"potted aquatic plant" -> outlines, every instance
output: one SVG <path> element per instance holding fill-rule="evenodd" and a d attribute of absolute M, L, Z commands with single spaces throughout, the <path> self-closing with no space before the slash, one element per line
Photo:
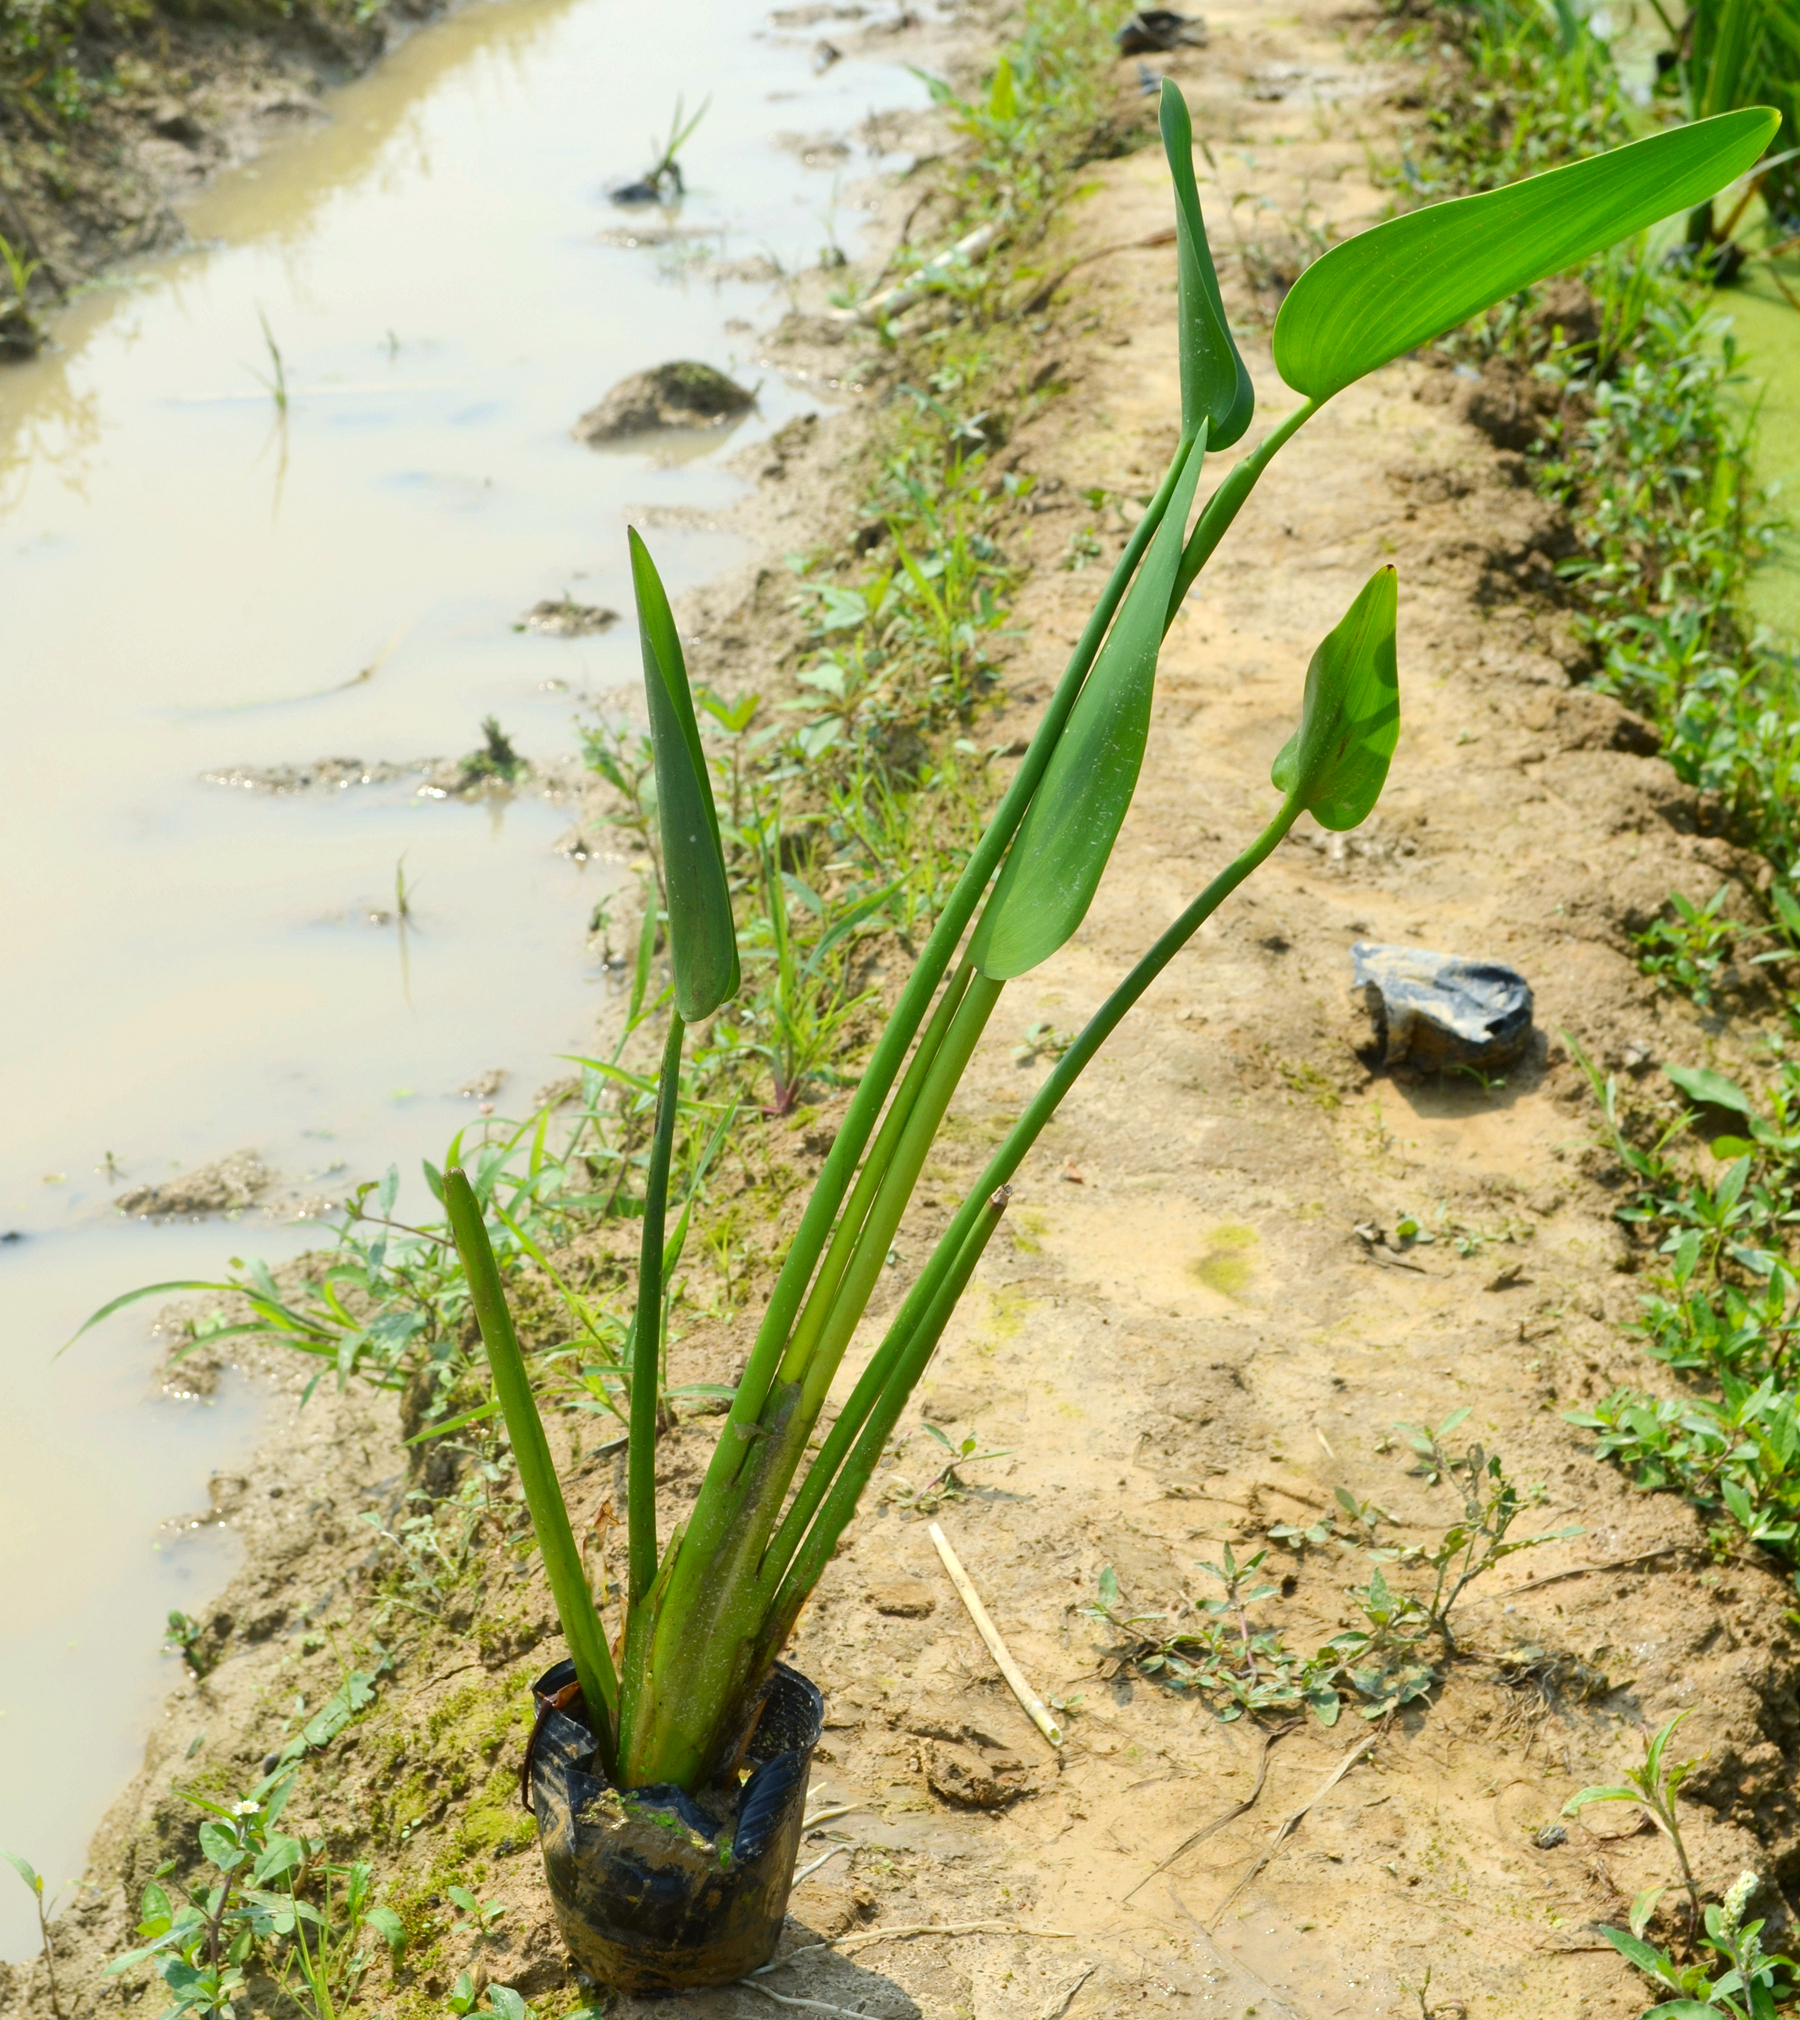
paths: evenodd
<path fill-rule="evenodd" d="M 1683 126 L 1517 184 L 1392 219 L 1334 248 L 1299 277 L 1272 334 L 1275 366 L 1303 403 L 1227 475 L 1188 530 L 1205 454 L 1238 442 L 1253 416 L 1252 386 L 1227 325 L 1201 219 L 1186 102 L 1165 80 L 1160 119 L 1177 201 L 1181 434 L 1166 474 L 1105 587 L 1031 744 L 902 990 L 858 1084 L 780 1270 L 692 1509 L 670 1537 L 658 1537 L 655 1484 L 666 1202 L 684 1032 L 732 998 L 739 976 L 729 883 L 680 641 L 649 551 L 630 535 L 662 842 L 672 987 L 647 1181 L 636 1311 L 629 1343 L 628 1550 L 621 1635 L 609 1644 L 573 1538 L 475 1189 L 452 1169 L 444 1194 L 569 1654 L 537 1686 L 540 1714 L 529 1771 L 551 1891 L 572 1954 L 601 1981 L 633 1991 L 726 1982 L 772 1955 L 791 1879 L 821 1698 L 779 1658 L 1003 1213 L 1018 1169 L 1066 1094 L 1152 980 L 1306 811 L 1331 830 L 1356 827 L 1376 804 L 1399 733 L 1395 571 L 1378 569 L 1312 657 L 1294 734 L 1272 763 L 1277 804 L 1265 828 L 1158 937 L 1066 1050 L 954 1216 L 820 1442 L 813 1435 L 936 1134 L 1004 987 L 1061 948 L 1085 916 L 1131 800 L 1145 750 L 1158 648 L 1181 602 L 1272 457 L 1337 392 L 1524 287 L 1711 196 L 1759 160 L 1778 119 L 1754 108 Z"/>

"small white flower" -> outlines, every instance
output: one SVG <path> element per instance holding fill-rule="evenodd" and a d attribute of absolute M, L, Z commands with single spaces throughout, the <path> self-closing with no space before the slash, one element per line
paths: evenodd
<path fill-rule="evenodd" d="M 1759 1883 L 1759 1877 L 1754 1871 L 1745 1870 L 1724 1897 L 1721 1913 L 1723 1932 L 1727 1937 L 1735 1936 L 1751 1899 Z"/>
<path fill-rule="evenodd" d="M 261 1806 L 255 1801 L 250 1799 L 244 1799 L 236 1803 L 233 1807 L 233 1814 L 240 1816 L 247 1816 L 257 1814 Z"/>

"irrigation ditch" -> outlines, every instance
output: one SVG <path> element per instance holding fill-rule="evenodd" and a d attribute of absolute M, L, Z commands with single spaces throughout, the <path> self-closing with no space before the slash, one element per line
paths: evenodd
<path fill-rule="evenodd" d="M 785 1962 L 679 2009 L 1090 2016 L 1125 2011 L 1633 2016 L 1650 2001 L 1603 1926 L 1679 1949 L 1688 1908 L 1668 1843 L 1630 1803 L 1564 1810 L 1642 1760 L 1644 1732 L 1681 1713 L 1683 1855 L 1713 1903 L 1749 1870 L 1778 1948 L 1800 1876 L 1791 1399 L 1791 1039 L 1793 667 L 1738 616 L 1758 521 L 1698 294 L 1627 256 L 1339 395 L 1268 477 L 1164 649 L 1148 763 L 1114 861 L 1083 930 L 1009 997 L 896 1240 L 879 1322 L 987 1153 L 1143 937 L 1258 829 L 1310 652 L 1373 566 L 1400 571 L 1403 735 L 1380 813 L 1347 837 L 1304 823 L 1183 956 L 1044 1140 L 883 1472 L 794 1638 L 828 1705 Z M 678 1520 L 745 1352 L 744 1325 L 830 1141 L 875 1006 L 932 913 L 1173 442 L 1176 371 L 1169 179 L 1111 10 L 1038 0 L 1018 14 L 968 15 L 937 155 L 885 196 L 890 310 L 871 327 L 838 311 L 843 269 L 796 277 L 770 362 L 851 396 L 755 451 L 751 566 L 683 603 L 739 883 L 749 988 L 694 1050 L 677 1169 L 696 1201 L 672 1297 L 662 1521 Z M 434 1229 L 396 1228 L 377 1184 L 339 1251 L 164 1316 L 186 1380 L 238 1360 L 305 1404 L 204 1514 L 243 1537 L 245 1569 L 185 1638 L 188 1668 L 52 1933 L 56 1990 L 40 1965 L 0 1980 L 9 2011 L 88 2013 L 164 1998 L 148 1967 L 106 1970 L 208 1866 L 200 1829 L 274 1830 L 250 1796 L 277 1775 L 331 1939 L 317 1984 L 245 1906 L 241 2001 L 258 2010 L 567 2014 L 590 2004 L 551 1926 L 517 1770 L 556 1629 L 454 1270 Z M 1602 61 L 1526 24 L 1486 45 L 1443 14 L 1362 18 L 1225 0 L 1195 42 L 1154 58 L 1193 102 L 1223 287 L 1261 402 L 1252 444 L 1290 410 L 1265 334 L 1299 268 L 1411 181 L 1451 194 L 1614 138 Z M 637 730 L 596 722 L 583 833 L 640 868 L 645 914 L 614 919 L 624 1020 L 540 1118 L 494 1119 L 487 1173 L 519 1231 L 509 1271 L 597 1589 L 622 1573 L 617 1357 L 657 1034 L 656 868 Z M 1374 1066 L 1348 969 L 1358 939 L 1500 956 L 1534 984 L 1538 1043 L 1500 1078 Z M 1005 1688 L 929 1541 L 938 1521 L 1065 1735 L 1052 1747 Z M 1361 1634 L 1341 1690 L 1308 1693 L 1312 1652 Z M 929 255 L 987 225 L 981 256 L 928 269 Z"/>

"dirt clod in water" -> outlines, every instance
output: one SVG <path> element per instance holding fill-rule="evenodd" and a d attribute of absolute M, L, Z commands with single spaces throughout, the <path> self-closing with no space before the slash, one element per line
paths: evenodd
<path fill-rule="evenodd" d="M 694 361 L 677 361 L 633 375 L 620 382 L 576 424 L 575 436 L 593 446 L 660 429 L 715 426 L 750 409 L 756 396 L 713 367 Z"/>
<path fill-rule="evenodd" d="M 271 1175 L 255 1151 L 243 1150 L 158 1184 L 140 1184 L 119 1195 L 116 1204 L 121 1212 L 138 1217 L 196 1217 L 242 1209 L 252 1203 L 271 1184 Z"/>
<path fill-rule="evenodd" d="M 567 596 L 557 599 L 541 600 L 526 613 L 514 628 L 518 630 L 563 637 L 583 636 L 605 631 L 618 622 L 618 613 L 608 608 L 581 603 Z"/>

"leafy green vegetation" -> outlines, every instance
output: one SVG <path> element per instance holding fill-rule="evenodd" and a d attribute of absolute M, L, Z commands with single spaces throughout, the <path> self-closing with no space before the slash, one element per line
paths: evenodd
<path fill-rule="evenodd" d="M 1758 970 L 1774 988 L 1778 1019 L 1762 1090 L 1745 1090 L 1715 1074 L 1669 1076 L 1695 1106 L 1636 1095 L 1587 1064 L 1605 1132 L 1628 1182 L 1619 1217 L 1654 1256 L 1659 1277 L 1637 1329 L 1647 1349 L 1680 1377 L 1675 1394 L 1621 1388 L 1572 1418 L 1645 1488 L 1680 1491 L 1714 1519 L 1720 1549 L 1740 1534 L 1800 1564 L 1800 1416 L 1796 1416 L 1793 1343 L 1800 1316 L 1794 1227 L 1800 1222 L 1800 1003 L 1791 992 L 1800 931 L 1800 661 L 1753 626 L 1744 603 L 1748 575 L 1776 532 L 1752 482 L 1728 303 L 1703 274 L 1641 242 L 1592 259 L 1582 271 L 1591 311 L 1574 331 L 1524 298 L 1502 305 L 1454 343 L 1464 356 L 1523 364 L 1544 392 L 1542 429 L 1528 456 L 1535 483 L 1570 511 L 1579 551 L 1562 569 L 1599 667 L 1595 682 L 1650 719 L 1677 774 L 1700 792 L 1703 817 L 1771 859 L 1768 925 L 1729 916 L 1726 887 L 1699 904 L 1677 893 L 1637 942 L 1645 971 L 1710 1012 L 1757 989 Z M 1523 162 L 1558 162 L 1630 131 L 1634 121 L 1608 48 L 1587 27 L 1505 5 L 1431 13 L 1460 49 L 1456 77 L 1424 124 L 1402 173 L 1422 195 L 1493 186 Z M 1677 44 L 1679 78 L 1721 11 L 1710 5 Z"/>
<path fill-rule="evenodd" d="M 1508 1556 L 1579 1533 L 1565 1528 L 1518 1538 L 1510 1533 L 1523 1511 L 1546 1500 L 1542 1485 L 1522 1491 L 1508 1477 L 1499 1457 L 1476 1443 L 1457 1453 L 1446 1442 L 1470 1413 L 1461 1408 L 1436 1428 L 1399 1424 L 1417 1463 L 1412 1470 L 1433 1486 L 1448 1484 L 1463 1502 L 1462 1514 L 1427 1545 L 1380 1541 L 1380 1529 L 1396 1526 L 1387 1512 L 1339 1487 L 1336 1510 L 1304 1529 L 1281 1523 L 1269 1530 L 1270 1542 L 1298 1551 L 1327 1547 L 1368 1558 L 1367 1582 L 1344 1587 L 1358 1620 L 1306 1658 L 1288 1647 L 1278 1626 L 1250 1615 L 1278 1594 L 1261 1574 L 1266 1548 L 1239 1563 L 1228 1545 L 1221 1563 L 1201 1562 L 1222 1593 L 1154 1614 L 1128 1611 L 1111 1567 L 1102 1571 L 1097 1604 L 1086 1611 L 1118 1637 L 1108 1652 L 1109 1674 L 1126 1665 L 1174 1688 L 1196 1691 L 1222 1720 L 1309 1708 L 1327 1727 L 1336 1723 L 1346 1700 L 1357 1704 L 1364 1718 L 1377 1718 L 1426 1695 L 1442 1681 L 1457 1648 L 1450 1616 L 1467 1587 Z M 1428 1590 L 1390 1583 L 1387 1569 L 1430 1575 Z"/>
<path fill-rule="evenodd" d="M 1135 785 L 1157 648 L 1184 595 L 1270 460 L 1330 393 L 1323 389 L 1237 467 L 1187 528 L 1208 445 L 1242 432 L 1242 370 L 1219 312 L 1197 210 L 1181 187 L 1186 111 L 1171 89 L 1162 110 L 1177 173 L 1183 405 L 1177 453 L 1103 592 L 1032 746 L 998 796 L 977 736 L 1010 586 L 1004 515 L 1030 479 L 996 482 L 989 457 L 1006 430 L 997 398 L 1024 338 L 1007 321 L 1017 263 L 909 262 L 923 316 L 874 323 L 912 394 L 888 403 L 872 437 L 870 538 L 852 554 L 799 556 L 793 572 L 808 631 L 795 706 L 691 691 L 648 555 L 635 556 L 652 736 L 594 730 L 589 755 L 619 792 L 615 817 L 650 861 L 621 1034 L 609 1057 L 583 1061 L 578 1092 L 517 1123 L 477 1125 L 426 1176 L 455 1230 L 397 1220 L 398 1175 L 359 1190 L 336 1254 L 275 1278 L 254 1266 L 200 1289 L 229 1300 L 195 1342 L 242 1329 L 289 1341 L 342 1382 L 358 1374 L 405 1392 L 417 1452 L 465 1450 L 450 1487 L 416 1486 L 418 1512 L 384 1530 L 396 1569 L 388 1598 L 431 1621 L 497 1557 L 541 1550 L 605 1753 L 625 1781 L 701 1779 L 835 1547 L 1006 1204 L 1010 1181 L 1058 1104 L 1162 967 L 1306 811 L 1340 829 L 1367 817 L 1399 728 L 1392 571 L 1380 570 L 1312 659 L 1294 739 L 1275 759 L 1278 809 L 1074 1035 L 912 1283 L 866 1373 L 821 1440 L 821 1407 L 961 1075 L 1008 980 L 1054 950 L 1080 923 Z M 957 222 L 988 218 L 1024 256 L 1082 154 L 1109 143 L 1097 115 L 1103 18 L 1086 0 L 1045 0 L 987 91 L 951 109 L 972 144 L 949 172 Z M 668 1376 L 684 1298 L 729 1310 L 748 1288 L 725 1181 L 743 1184 L 760 1231 L 796 1186 L 792 1140 L 824 1092 L 854 1088 L 774 1277 L 756 1346 L 731 1391 L 690 1400 L 727 1407 L 713 1464 L 687 1523 L 658 1554 L 653 1487 L 656 1440 L 685 1398 Z M 1428 1440 L 1468 1505 L 1423 1564 L 1430 1593 L 1395 1592 L 1378 1560 L 1359 1599 L 1367 1624 L 1335 1663 L 1376 1708 L 1428 1689 L 1458 1593 L 1509 1541 L 1520 1500 L 1483 1454 L 1448 1457 Z M 624 1430 L 630 1442 L 627 1629 L 616 1664 L 595 1606 L 613 1594 L 582 1556 L 562 1504 L 539 1407 Z M 1477 293 L 1432 288 L 1432 255 L 1464 229 L 1455 205 L 1407 246 L 1428 310 L 1397 284 L 1391 308 L 1409 330 L 1481 306 Z M 1567 243 L 1530 225 L 1536 259 L 1490 229 L 1492 291 L 1517 286 Z M 1628 223 L 1665 178 L 1655 149 L 1614 195 Z M 1367 351 L 1337 351 L 1327 314 L 1307 342 L 1327 384 Z M 1255 1566 L 1218 1566 L 1228 1620 Z M 915 963 L 898 990 L 876 974 L 899 954 Z M 516 1468 L 532 1526 L 504 1490 Z M 635 1299 L 623 1250 L 639 1248 Z M 478 1317 L 487 1357 L 464 1344 Z M 1761 138 L 1740 120 L 1738 153 Z M 1053 778 L 1066 803 L 1041 811 Z"/>
<path fill-rule="evenodd" d="M 1505 357 L 1530 371 L 1543 416 L 1529 462 L 1537 486 L 1570 510 L 1579 550 L 1561 569 L 1575 598 L 1578 624 L 1600 667 L 1594 683 L 1651 719 L 1679 776 L 1704 794 L 1715 824 L 1793 873 L 1800 850 L 1800 670 L 1792 653 L 1757 635 L 1744 607 L 1746 581 L 1775 533 L 1750 475 L 1746 419 L 1733 387 L 1740 363 L 1729 330 L 1729 301 L 1641 239 L 1603 253 L 1582 265 L 1586 312 L 1574 320 L 1547 314 L 1527 295 L 1506 301 L 1452 341 L 1451 350 L 1476 362 Z M 1584 26 L 1502 0 L 1475 10 L 1431 9 L 1430 33 L 1456 50 L 1452 71 L 1431 81 L 1431 110 L 1403 154 L 1394 179 L 1422 200 L 1498 188 L 1523 171 L 1545 169 L 1630 138 L 1637 122 L 1606 44 Z"/>
<path fill-rule="evenodd" d="M 1793 1997 L 1793 1960 L 1764 1950 L 1760 1938 L 1765 1922 L 1744 1919 L 1762 1883 L 1755 1871 L 1744 1871 L 1719 1903 L 1703 1906 L 1681 1829 L 1676 1795 L 1699 1761 L 1668 1759 L 1668 1745 L 1687 1712 L 1678 1713 L 1653 1734 L 1644 1730 L 1644 1762 L 1626 1770 L 1622 1784 L 1585 1787 L 1563 1806 L 1564 1816 L 1578 1816 L 1592 1804 L 1630 1802 L 1646 1813 L 1675 1855 L 1688 1912 L 1684 1942 L 1662 1950 L 1644 1937 L 1668 1887 L 1656 1883 L 1639 1893 L 1630 1906 L 1627 1930 L 1602 1925 L 1600 1933 L 1660 1991 L 1678 1995 L 1646 2012 L 1642 2020 L 1704 2020 L 1707 2015 L 1728 2014 L 1743 2020 L 1775 2020 L 1778 1999 L 1785 2003 Z M 1714 1963 L 1697 1954 L 1703 1948 L 1711 1952 Z"/>
<path fill-rule="evenodd" d="M 1303 810 L 1332 830 L 1358 826 L 1378 800 L 1399 731 L 1394 571 L 1380 568 L 1311 660 L 1297 731 L 1273 763 L 1281 805 L 1264 832 L 1183 911 L 1070 1044 L 950 1223 L 815 1454 L 810 1439 L 939 1127 L 1006 983 L 1049 959 L 1081 925 L 1110 856 L 1144 758 L 1157 653 L 1185 593 L 1280 444 L 1344 384 L 1605 237 L 1719 185 L 1758 158 L 1775 122 L 1767 113 L 1732 114 L 1558 171 L 1552 187 L 1461 199 L 1380 227 L 1313 267 L 1285 304 L 1274 335 L 1277 363 L 1311 398 L 1222 484 L 1189 536 L 1187 525 L 1211 431 L 1232 439 L 1247 425 L 1243 369 L 1224 324 L 1191 179 L 1192 135 L 1179 89 L 1164 80 L 1161 124 L 1177 192 L 1181 432 L 1166 474 L 1118 563 L 1020 765 L 930 932 L 861 1076 L 785 1258 L 692 1511 L 662 1552 L 656 1532 L 655 1476 L 665 1181 L 679 1103 L 685 1021 L 709 1018 L 740 981 L 729 874 L 679 641 L 647 550 L 633 542 L 673 979 L 649 1160 L 630 1380 L 629 1561 L 622 1654 L 616 1668 L 584 1579 L 476 1194 L 459 1171 L 446 1173 L 446 1200 L 540 1544 L 606 1772 L 623 1787 L 709 1784 L 831 1555 L 1009 1200 L 1011 1179 L 1075 1080 L 1170 959 L 1267 856 Z M 1477 1448 L 1455 1462 L 1427 1438 L 1428 1464 L 1462 1487 L 1466 1516 L 1425 1560 L 1437 1574 L 1430 1598 L 1391 1595 L 1376 1573 L 1364 1603 L 1372 1625 L 1341 1658 L 1359 1688 L 1391 1706 L 1428 1685 L 1430 1672 L 1409 1657 L 1428 1636 L 1453 1649 L 1448 1612 L 1467 1582 L 1505 1554 L 1519 1498 Z M 993 117 L 1020 117 L 1010 68 L 995 81 Z M 1218 1573 L 1242 1622 L 1236 1568 Z M 1254 1680 L 1257 1652 L 1246 1625 L 1242 1655 Z"/>

